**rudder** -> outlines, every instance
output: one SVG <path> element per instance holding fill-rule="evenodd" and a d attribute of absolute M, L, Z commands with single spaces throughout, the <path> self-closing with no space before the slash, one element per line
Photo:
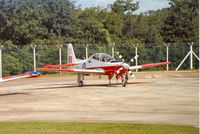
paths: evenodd
<path fill-rule="evenodd" d="M 72 44 L 68 44 L 68 46 L 67 51 L 68 49 L 67 54 L 67 62 L 68 64 L 72 64 L 77 63 L 76 57 L 74 52 Z"/>

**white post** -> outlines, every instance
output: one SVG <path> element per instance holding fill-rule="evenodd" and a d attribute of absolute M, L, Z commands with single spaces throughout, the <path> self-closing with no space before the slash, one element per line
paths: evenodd
<path fill-rule="evenodd" d="M 193 50 L 193 46 L 194 42 L 193 41 L 190 45 L 190 68 L 192 71 L 193 67 L 193 53 L 191 52 L 193 52 L 192 48 Z"/>
<path fill-rule="evenodd" d="M 166 62 L 169 62 L 169 49 L 168 49 L 170 45 L 170 43 L 166 44 L 164 44 L 166 48 Z M 169 69 L 169 65 L 167 63 L 167 72 Z"/>
<path fill-rule="evenodd" d="M 62 51 L 61 50 L 62 46 L 60 46 L 59 49 L 59 63 L 61 66 L 62 62 Z"/>
<path fill-rule="evenodd" d="M 190 51 L 185 57 L 183 60 L 176 69 L 177 72 L 178 70 L 187 58 L 190 54 Z"/>
<path fill-rule="evenodd" d="M 113 43 L 112 48 L 112 56 L 114 59 L 114 51 L 115 43 Z"/>
<path fill-rule="evenodd" d="M 0 80 L 2 80 L 2 50 L 3 46 L 0 46 Z"/>
<path fill-rule="evenodd" d="M 88 59 L 88 50 L 89 44 L 85 44 L 87 45 L 84 45 L 86 52 L 86 59 Z"/>
<path fill-rule="evenodd" d="M 190 57 L 190 68 L 192 71 L 193 65 L 193 55 L 191 54 L 194 54 L 197 59 L 200 60 L 198 56 L 193 52 L 192 47 L 194 44 L 194 42 L 190 43 L 189 42 L 190 48 L 190 50 L 183 60 L 176 69 L 177 72 L 178 70 L 185 60 L 186 60 L 189 55 Z"/>
<path fill-rule="evenodd" d="M 138 56 L 137 52 L 137 48 L 138 44 L 136 44 L 135 48 L 135 52 L 136 60 L 135 58 L 136 62 L 136 67 L 138 64 L 138 58 L 137 54 Z M 136 69 L 136 72 L 138 72 L 138 69 Z"/>
<path fill-rule="evenodd" d="M 33 61 L 34 63 L 33 62 L 34 66 L 34 72 L 36 72 L 36 45 L 31 45 L 33 50 Z"/>
<path fill-rule="evenodd" d="M 168 60 L 169 55 L 168 50 L 168 46 L 165 48 L 167 49 L 167 53 L 166 58 L 167 56 L 167 62 L 169 62 L 169 58 Z M 167 72 L 169 69 L 169 65 L 167 63 Z"/>
<path fill-rule="evenodd" d="M 57 46 L 59 50 L 59 65 L 63 64 L 62 63 L 62 45 L 59 45 Z M 60 68 L 61 70 L 61 67 Z M 60 73 L 61 75 L 61 72 Z"/>
<path fill-rule="evenodd" d="M 196 58 L 200 61 L 200 58 L 193 52 L 192 52 Z"/>

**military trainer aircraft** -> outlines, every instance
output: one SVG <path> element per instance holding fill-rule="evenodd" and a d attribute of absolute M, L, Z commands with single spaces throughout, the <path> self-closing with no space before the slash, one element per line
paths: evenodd
<path fill-rule="evenodd" d="M 163 65 L 170 64 L 170 62 L 166 62 L 150 64 L 134 66 L 130 66 L 129 64 L 124 62 L 124 60 L 115 60 L 114 58 L 107 54 L 101 53 L 97 53 L 93 55 L 89 58 L 81 61 L 77 61 L 73 48 L 72 44 L 68 44 L 68 64 L 56 65 L 45 65 L 44 68 L 38 68 L 35 70 L 40 71 L 60 72 L 75 73 L 77 73 L 78 78 L 77 79 L 78 84 L 79 86 L 83 86 L 84 75 L 89 74 L 95 73 L 96 74 L 107 75 L 109 80 L 110 85 L 111 84 L 110 80 L 115 76 L 117 80 L 120 78 L 122 79 L 122 86 L 125 87 L 128 81 L 128 74 L 129 74 L 134 78 L 132 71 L 133 70 L 150 67 Z M 122 56 L 120 55 L 119 57 L 121 58 Z M 136 59 L 138 56 L 135 57 L 135 58 Z"/>

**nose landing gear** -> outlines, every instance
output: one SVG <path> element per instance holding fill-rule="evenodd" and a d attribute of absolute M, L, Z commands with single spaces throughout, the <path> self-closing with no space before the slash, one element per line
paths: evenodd
<path fill-rule="evenodd" d="M 128 79 L 126 74 L 122 74 L 122 86 L 125 87 L 126 87 L 128 80 Z"/>

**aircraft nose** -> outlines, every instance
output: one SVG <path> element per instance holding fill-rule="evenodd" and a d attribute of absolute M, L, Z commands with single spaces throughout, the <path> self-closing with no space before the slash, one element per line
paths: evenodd
<path fill-rule="evenodd" d="M 124 63 L 123 66 L 124 68 L 129 69 L 130 66 L 126 63 Z"/>

